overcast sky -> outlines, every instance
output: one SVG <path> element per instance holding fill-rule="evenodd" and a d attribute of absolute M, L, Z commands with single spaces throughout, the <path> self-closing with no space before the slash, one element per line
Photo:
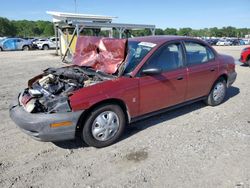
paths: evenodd
<path fill-rule="evenodd" d="M 144 24 L 154 24 L 160 28 L 172 27 L 176 28 L 185 27 L 197 28 L 230 26 L 239 27 L 246 27 L 250 28 L 250 0 L 147 0 L 81 0 L 77 0 L 77 13 L 81 13 L 103 15 L 117 16 L 118 18 L 113 22 Z M 70 12 L 75 12 L 75 5 L 74 0 L 0 0 L 0 16 L 18 20 L 22 19 L 35 20 L 52 20 L 50 16 L 45 13 L 49 10 L 55 11 Z"/>

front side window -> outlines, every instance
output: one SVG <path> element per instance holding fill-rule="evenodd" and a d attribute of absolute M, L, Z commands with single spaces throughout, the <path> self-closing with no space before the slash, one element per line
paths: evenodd
<path fill-rule="evenodd" d="M 184 42 L 186 50 L 187 64 L 190 65 L 199 64 L 204 63 L 215 58 L 214 54 L 210 48 L 201 44 L 194 42 Z"/>
<path fill-rule="evenodd" d="M 182 48 L 180 43 L 175 43 L 171 44 L 165 45 L 159 48 L 144 65 L 143 68 L 143 69 L 147 69 L 156 68 L 161 70 L 162 72 L 167 71 L 174 70 L 179 68 L 183 65 L 183 61 Z"/>
<path fill-rule="evenodd" d="M 128 41 L 128 54 L 125 61 L 124 68 L 125 69 L 123 73 L 126 74 L 128 74 L 132 72 L 135 68 L 141 61 L 156 45 L 157 44 L 146 42 Z"/>

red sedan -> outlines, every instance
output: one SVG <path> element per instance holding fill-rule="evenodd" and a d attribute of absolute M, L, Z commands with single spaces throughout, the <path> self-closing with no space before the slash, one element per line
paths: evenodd
<path fill-rule="evenodd" d="M 29 87 L 19 94 L 17 98 L 10 107 L 10 116 L 13 120 L 24 132 L 41 141 L 53 141 L 73 139 L 79 134 L 86 144 L 96 147 L 104 147 L 114 143 L 120 138 L 126 126 L 130 123 L 140 119 L 197 101 L 204 100 L 208 105 L 215 106 L 221 104 L 225 97 L 227 89 L 236 79 L 235 65 L 233 57 L 218 54 L 212 47 L 200 40 L 192 38 L 175 36 L 152 36 L 129 39 L 112 39 L 92 37 L 83 37 L 78 40 L 74 61 L 75 65 L 57 69 L 51 68 L 45 70 L 43 74 L 37 76 L 29 81 Z"/>
<path fill-rule="evenodd" d="M 240 62 L 241 62 L 249 66 L 250 66 L 250 47 L 247 47 L 243 49 L 241 53 Z"/>

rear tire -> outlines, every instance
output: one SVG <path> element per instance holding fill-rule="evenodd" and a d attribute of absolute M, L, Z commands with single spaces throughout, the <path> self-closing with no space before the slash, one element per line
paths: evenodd
<path fill-rule="evenodd" d="M 23 46 L 22 50 L 23 48 L 23 51 L 29 51 L 30 50 L 29 46 Z"/>
<path fill-rule="evenodd" d="M 3 50 L 0 46 L 0 52 L 4 51 Z"/>
<path fill-rule="evenodd" d="M 222 103 L 226 95 L 227 85 L 226 87 L 226 82 L 224 78 L 220 78 L 220 79 L 216 81 L 206 100 L 205 101 L 206 104 L 212 106 L 216 106 Z"/>
<path fill-rule="evenodd" d="M 117 142 L 123 133 L 125 128 L 126 122 L 124 113 L 120 106 L 111 104 L 109 105 L 103 105 L 96 108 L 90 113 L 86 120 L 82 130 L 82 138 L 83 140 L 87 145 L 99 148 L 108 146 Z"/>

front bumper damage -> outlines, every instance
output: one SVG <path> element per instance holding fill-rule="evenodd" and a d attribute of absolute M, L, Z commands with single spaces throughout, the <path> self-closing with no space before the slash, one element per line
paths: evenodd
<path fill-rule="evenodd" d="M 23 106 L 19 104 L 18 97 L 12 103 L 9 108 L 10 117 L 20 128 L 24 132 L 29 135 L 33 138 L 40 141 L 57 141 L 74 139 L 75 135 L 76 127 L 79 119 L 83 111 L 72 112 L 54 113 L 51 114 L 47 113 L 30 113 L 24 110 Z M 50 125 L 66 122 L 64 126 L 56 126 L 54 127 Z"/>

